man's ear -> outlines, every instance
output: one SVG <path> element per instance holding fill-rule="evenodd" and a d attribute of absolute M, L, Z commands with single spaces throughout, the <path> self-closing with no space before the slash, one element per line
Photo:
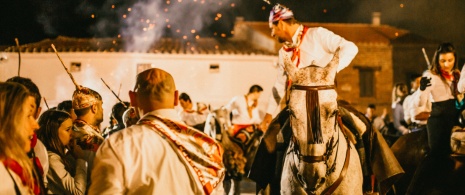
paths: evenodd
<path fill-rule="evenodd" d="M 42 109 L 43 108 L 39 106 L 39 108 L 38 108 L 36 113 L 35 114 L 34 118 L 37 119 L 38 119 Z"/>
<path fill-rule="evenodd" d="M 178 90 L 175 90 L 174 95 L 174 106 L 177 106 L 179 103 Z"/>
<path fill-rule="evenodd" d="M 137 96 L 136 92 L 130 91 L 129 92 L 130 103 L 132 107 L 138 107 Z"/>
<path fill-rule="evenodd" d="M 97 104 L 93 104 L 91 107 L 92 114 L 93 112 L 94 114 L 97 113 L 98 109 L 98 105 Z"/>

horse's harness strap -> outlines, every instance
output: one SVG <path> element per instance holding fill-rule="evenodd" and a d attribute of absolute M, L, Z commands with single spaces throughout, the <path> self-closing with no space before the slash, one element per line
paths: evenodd
<path fill-rule="evenodd" d="M 325 195 L 329 195 L 333 193 L 337 188 L 340 184 L 345 176 L 346 175 L 350 159 L 350 143 L 347 137 L 344 132 L 345 131 L 342 131 L 344 135 L 346 138 L 347 146 L 347 150 L 345 159 L 344 164 L 338 179 L 329 187 L 324 190 L 321 194 Z M 338 114 L 337 119 L 338 122 L 340 126 L 341 127 L 343 126 L 341 118 Z"/>
<path fill-rule="evenodd" d="M 318 91 L 321 90 L 335 89 L 334 85 L 307 86 L 300 85 L 292 85 L 291 90 L 302 90 L 306 91 L 306 99 L 307 121 L 307 143 L 323 143 L 322 133 L 321 131 L 319 101 Z"/>
<path fill-rule="evenodd" d="M 310 163 L 314 163 L 324 161 L 328 160 L 327 159 L 327 157 L 323 155 L 319 156 L 307 156 L 299 155 L 299 159 L 305 162 Z"/>

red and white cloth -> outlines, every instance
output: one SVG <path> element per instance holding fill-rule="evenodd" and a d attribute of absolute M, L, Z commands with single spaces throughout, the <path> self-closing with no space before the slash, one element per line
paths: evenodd
<path fill-rule="evenodd" d="M 271 29 L 272 23 L 280 20 L 284 20 L 289 19 L 294 17 L 294 15 L 292 11 L 288 8 L 279 4 L 278 4 L 274 6 L 270 12 L 269 21 L 269 25 Z"/>

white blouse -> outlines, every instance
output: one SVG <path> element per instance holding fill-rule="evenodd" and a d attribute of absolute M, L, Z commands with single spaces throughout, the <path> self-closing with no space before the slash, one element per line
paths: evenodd
<path fill-rule="evenodd" d="M 416 99 L 415 104 L 416 105 L 425 105 L 428 99 L 429 98 L 432 103 L 437 102 L 448 101 L 446 100 L 454 99 L 454 97 L 451 90 L 451 86 L 452 82 L 442 80 L 440 75 L 436 75 L 431 73 L 430 71 L 426 71 L 423 75 L 423 77 L 431 78 L 430 82 L 431 86 L 427 86 L 425 90 L 420 92 L 419 98 Z"/>

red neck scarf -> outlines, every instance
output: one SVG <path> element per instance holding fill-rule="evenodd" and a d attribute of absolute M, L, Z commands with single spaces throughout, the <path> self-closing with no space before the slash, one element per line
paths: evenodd
<path fill-rule="evenodd" d="M 298 42 L 296 47 L 291 47 L 283 46 L 284 51 L 288 52 L 292 51 L 293 53 L 291 59 L 292 63 L 297 58 L 296 68 L 297 66 L 298 68 L 300 61 L 300 46 L 302 42 L 302 40 L 308 29 L 307 25 L 306 27 L 305 25 L 299 37 L 298 38 Z"/>
<path fill-rule="evenodd" d="M 449 81 L 453 81 L 454 79 L 453 73 L 451 71 L 450 73 L 442 70 L 440 70 L 441 74 L 445 79 Z"/>
<path fill-rule="evenodd" d="M 20 177 L 22 184 L 26 186 L 28 185 L 26 175 L 24 175 L 23 169 L 20 164 L 16 161 L 12 159 L 7 159 L 3 161 L 4 166 L 12 171 L 17 175 Z M 34 177 L 34 182 L 32 188 L 35 195 L 41 194 L 40 193 L 40 188 L 38 184 L 38 182 Z M 33 163 L 35 163 L 34 161 Z M 14 180 L 13 182 L 15 182 Z"/>

